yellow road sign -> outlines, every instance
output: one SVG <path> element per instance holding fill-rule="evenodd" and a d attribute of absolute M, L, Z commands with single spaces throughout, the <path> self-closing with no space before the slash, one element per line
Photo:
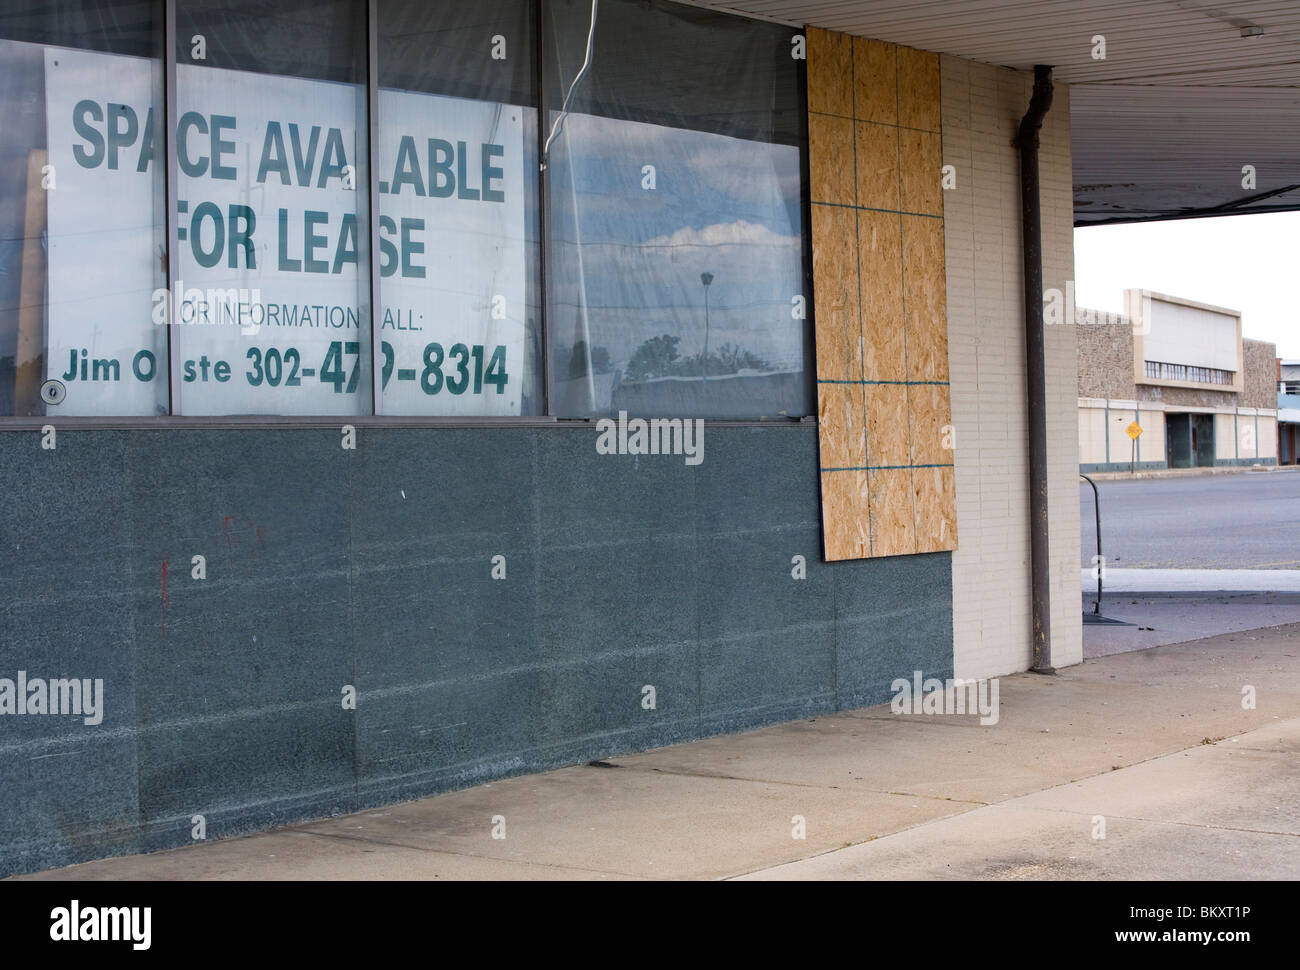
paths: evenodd
<path fill-rule="evenodd" d="M 1129 437 L 1135 441 L 1143 432 L 1142 428 L 1135 420 L 1127 427 L 1126 431 Z"/>

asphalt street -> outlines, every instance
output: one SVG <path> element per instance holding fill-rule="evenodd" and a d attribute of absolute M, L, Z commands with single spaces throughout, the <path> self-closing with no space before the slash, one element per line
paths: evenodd
<path fill-rule="evenodd" d="M 1287 469 L 1273 472 L 1128 480 L 1100 481 L 1102 550 L 1109 568 L 1245 569 L 1300 569 L 1300 471 Z M 1079 483 L 1081 518 L 1081 566 L 1089 566 L 1097 549 L 1092 489 L 1081 479 Z"/>

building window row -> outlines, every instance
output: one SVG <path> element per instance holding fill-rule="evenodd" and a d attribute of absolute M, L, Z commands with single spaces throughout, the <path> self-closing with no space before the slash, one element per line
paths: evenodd
<path fill-rule="evenodd" d="M 1180 381 L 1221 385 L 1232 385 L 1235 376 L 1234 372 L 1220 369 L 1152 361 L 1145 361 L 1145 377 L 1153 379 Z"/>
<path fill-rule="evenodd" d="M 738 419 L 798 417 L 812 413 L 803 193 L 802 60 L 792 56 L 791 29 L 656 0 L 277 0 L 14 0 L 0 14 L 0 222 L 0 415 L 138 416 L 327 415 L 592 417 L 620 412 Z"/>

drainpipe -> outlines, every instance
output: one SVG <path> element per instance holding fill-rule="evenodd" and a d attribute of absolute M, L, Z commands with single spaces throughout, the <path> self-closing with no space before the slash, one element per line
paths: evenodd
<path fill-rule="evenodd" d="M 1032 671 L 1042 673 L 1054 673 L 1051 655 L 1047 480 L 1047 440 L 1045 410 L 1045 365 L 1042 258 L 1041 206 L 1038 151 L 1040 126 L 1051 105 L 1053 95 L 1052 66 L 1035 65 L 1032 97 L 1027 111 L 1020 123 L 1016 141 L 1020 153 L 1027 383 L 1032 605 Z"/>

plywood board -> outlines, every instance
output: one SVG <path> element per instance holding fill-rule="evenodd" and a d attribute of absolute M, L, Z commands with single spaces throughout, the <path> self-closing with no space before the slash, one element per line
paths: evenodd
<path fill-rule="evenodd" d="M 871 468 L 890 467 L 906 467 L 910 465 L 909 420 L 907 405 L 907 388 L 901 384 L 867 384 L 864 395 L 867 418 L 867 451 L 868 463 Z"/>
<path fill-rule="evenodd" d="M 832 384 L 822 382 L 818 387 L 818 416 L 820 432 L 820 462 L 823 470 L 862 469 L 867 465 L 863 386 L 857 383 Z"/>
<path fill-rule="evenodd" d="M 897 50 L 898 62 L 899 126 L 936 132 L 940 131 L 941 110 L 939 58 L 938 54 L 900 46 Z"/>
<path fill-rule="evenodd" d="M 855 123 L 856 135 L 856 160 L 857 204 L 868 208 L 895 211 L 899 210 L 899 164 L 898 131 L 895 127 L 860 121 Z"/>
<path fill-rule="evenodd" d="M 857 119 L 896 126 L 898 117 L 897 57 L 894 45 L 871 39 L 853 37 L 854 115 Z"/>
<path fill-rule="evenodd" d="M 902 211 L 942 216 L 942 161 L 941 136 L 936 133 L 907 129 L 899 129 L 901 204 Z"/>
<path fill-rule="evenodd" d="M 869 491 L 871 519 L 871 554 L 875 556 L 913 555 L 917 550 L 916 540 L 912 470 L 904 468 L 874 471 L 870 472 Z"/>
<path fill-rule="evenodd" d="M 851 161 L 846 163 L 846 159 L 852 160 L 854 133 L 852 120 L 824 115 L 810 114 L 809 119 L 809 141 L 810 199 L 814 202 L 853 206 L 856 202 L 854 170 Z"/>
<path fill-rule="evenodd" d="M 852 39 L 847 35 L 811 27 L 806 32 L 808 111 L 851 118 L 853 110 L 853 72 Z"/>
<path fill-rule="evenodd" d="M 818 379 L 838 381 L 860 379 L 862 371 L 862 349 L 857 261 L 858 239 L 854 209 L 813 204 L 811 214 L 814 284 L 814 315 Z"/>
<path fill-rule="evenodd" d="M 857 249 L 861 277 L 862 321 L 862 377 L 867 381 L 904 380 L 907 374 L 903 293 L 903 273 L 900 218 L 895 214 L 859 210 Z"/>
<path fill-rule="evenodd" d="M 899 555 L 955 548 L 956 529 L 950 397 L 948 385 L 939 64 L 937 55 L 810 29 L 808 51 L 809 152 L 823 532 L 827 560 Z"/>
<path fill-rule="evenodd" d="M 955 470 L 951 467 L 917 468 L 912 470 L 916 515 L 916 552 L 950 551 L 957 549 L 957 527 L 955 499 Z"/>
<path fill-rule="evenodd" d="M 872 554 L 869 533 L 869 473 L 858 470 L 824 472 L 821 476 L 823 523 L 824 555 L 828 561 L 866 558 Z"/>
<path fill-rule="evenodd" d="M 943 228 L 942 220 L 904 214 L 902 221 L 904 295 L 906 313 L 908 373 L 907 378 L 914 381 L 948 381 L 946 310 L 946 287 Z"/>
<path fill-rule="evenodd" d="M 948 385 L 942 384 L 911 384 L 907 386 L 910 421 L 910 447 L 909 464 L 916 466 L 951 464 L 953 460 L 951 426 L 951 414 Z"/>

